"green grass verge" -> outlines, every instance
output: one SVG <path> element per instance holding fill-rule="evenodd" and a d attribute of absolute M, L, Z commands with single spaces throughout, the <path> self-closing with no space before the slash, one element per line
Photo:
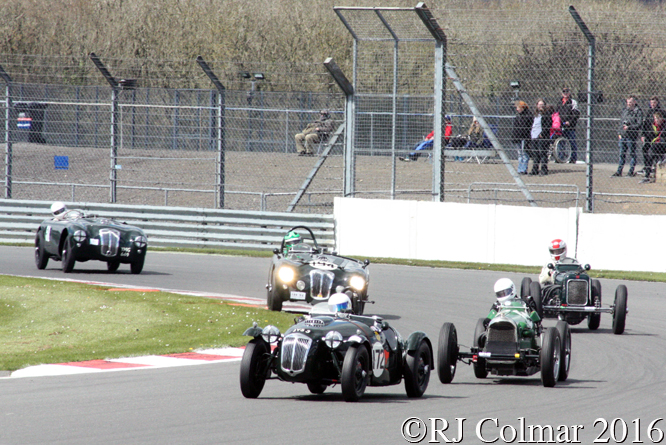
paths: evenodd
<path fill-rule="evenodd" d="M 249 339 L 241 334 L 255 321 L 261 326 L 274 323 L 283 332 L 293 324 L 294 314 L 271 312 L 261 308 L 241 306 L 215 299 L 185 296 L 161 292 L 114 291 L 104 287 L 75 283 L 0 275 L 0 370 L 12 371 L 31 365 L 157 354 L 181 353 L 198 349 L 245 345 Z"/>

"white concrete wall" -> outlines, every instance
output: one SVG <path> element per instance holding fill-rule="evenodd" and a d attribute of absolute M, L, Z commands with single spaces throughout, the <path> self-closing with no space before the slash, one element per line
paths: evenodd
<path fill-rule="evenodd" d="M 447 203 L 349 198 L 335 198 L 335 207 L 337 250 L 343 255 L 384 257 L 540 266 L 549 261 L 547 247 L 552 239 L 560 238 L 568 242 L 568 256 L 576 256 L 581 262 L 591 264 L 594 269 L 602 269 L 664 272 L 666 268 L 661 252 L 666 249 L 666 236 L 659 236 L 661 227 L 666 227 L 666 216 L 617 215 L 609 214 L 585 214 L 574 208 L 566 209 L 519 207 L 496 205 Z"/>

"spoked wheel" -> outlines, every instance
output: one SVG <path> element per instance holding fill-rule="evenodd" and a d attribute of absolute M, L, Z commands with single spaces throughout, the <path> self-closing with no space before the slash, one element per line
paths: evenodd
<path fill-rule="evenodd" d="M 368 374 L 370 366 L 369 354 L 365 346 L 357 344 L 349 347 L 345 355 L 342 369 L 341 380 L 342 392 L 344 400 L 350 402 L 358 401 L 363 395 L 367 386 Z"/>
<path fill-rule="evenodd" d="M 560 356 L 559 381 L 566 381 L 569 372 L 571 357 L 571 330 L 569 324 L 564 321 L 557 321 L 556 328 L 560 337 L 561 343 Z"/>
<path fill-rule="evenodd" d="M 553 146 L 553 157 L 556 163 L 568 163 L 571 159 L 572 153 L 570 141 L 564 137 L 560 137 L 554 141 Z"/>
<path fill-rule="evenodd" d="M 245 398 L 257 398 L 260 394 L 264 386 L 267 376 L 268 371 L 267 366 L 270 355 L 270 349 L 267 343 L 263 339 L 255 338 L 249 342 L 245 349 L 241 362 L 240 377 L 241 392 Z"/>
<path fill-rule="evenodd" d="M 485 344 L 484 338 L 483 333 L 484 335 L 486 329 L 484 324 L 485 318 L 480 318 L 477 322 L 475 329 L 473 342 L 473 346 L 482 349 Z M 476 362 L 473 362 L 473 368 L 475 376 L 480 379 L 486 378 L 488 374 L 486 367 L 486 363 L 484 358 L 478 357 Z"/>
<path fill-rule="evenodd" d="M 68 273 L 72 271 L 74 267 L 75 263 L 75 256 L 73 250 L 73 244 L 74 244 L 72 236 L 68 235 L 64 243 L 62 254 L 62 268 L 63 272 Z"/>
<path fill-rule="evenodd" d="M 35 240 L 35 259 L 36 267 L 40 270 L 45 269 L 47 265 L 49 260 L 49 256 L 47 255 L 45 250 L 43 236 L 43 232 L 39 231 L 36 235 Z"/>
<path fill-rule="evenodd" d="M 120 262 L 116 261 L 110 261 L 108 262 L 107 263 L 107 268 L 108 272 L 113 272 L 117 271 L 120 265 Z"/>
<path fill-rule="evenodd" d="M 327 387 L 328 386 L 317 382 L 309 382 L 308 381 L 307 386 L 309 390 L 312 394 L 320 394 L 324 393 Z"/>
<path fill-rule="evenodd" d="M 616 290 L 614 307 L 613 316 L 613 330 L 614 334 L 619 335 L 623 333 L 625 329 L 626 316 L 627 310 L 627 302 L 628 294 L 627 289 L 625 285 L 619 285 Z"/>
<path fill-rule="evenodd" d="M 559 334 L 556 328 L 548 328 L 544 334 L 542 346 L 540 353 L 541 369 L 541 379 L 544 387 L 554 387 L 559 377 L 561 353 L 561 342 Z"/>
<path fill-rule="evenodd" d="M 413 353 L 408 353 L 405 364 L 404 375 L 406 392 L 408 397 L 414 398 L 422 396 L 426 390 L 429 382 L 430 373 L 432 368 L 432 351 L 427 341 L 421 341 L 417 350 Z"/>
<path fill-rule="evenodd" d="M 591 283 L 591 291 L 593 303 L 596 305 L 598 300 L 598 305 L 601 306 L 602 294 L 602 290 L 600 281 L 593 279 Z M 595 330 L 599 328 L 600 324 L 601 317 L 601 313 L 593 313 L 589 314 L 587 323 L 590 330 Z"/>
<path fill-rule="evenodd" d="M 437 367 L 438 376 L 441 382 L 446 384 L 452 382 L 456 371 L 458 355 L 458 348 L 457 333 L 455 327 L 452 323 L 447 322 L 442 325 L 440 330 L 438 346 Z"/>

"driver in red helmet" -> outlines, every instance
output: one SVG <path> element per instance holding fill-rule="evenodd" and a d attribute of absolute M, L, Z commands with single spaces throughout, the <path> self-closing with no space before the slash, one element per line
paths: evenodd
<path fill-rule="evenodd" d="M 565 241 L 560 239 L 554 239 L 549 246 L 549 252 L 552 260 L 551 263 L 575 262 L 576 260 L 566 256 L 567 250 L 567 246 Z M 547 263 L 542 269 L 539 279 L 540 284 L 554 284 L 554 279 L 553 275 L 555 271 L 549 268 Z"/>

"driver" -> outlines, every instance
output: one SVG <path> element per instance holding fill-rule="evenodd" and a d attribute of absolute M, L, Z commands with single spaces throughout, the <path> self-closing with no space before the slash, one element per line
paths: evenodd
<path fill-rule="evenodd" d="M 59 221 L 64 220 L 67 212 L 67 208 L 63 202 L 54 202 L 51 206 L 51 212 L 53 215 L 53 219 Z"/>
<path fill-rule="evenodd" d="M 507 278 L 502 278 L 497 280 L 494 286 L 494 291 L 497 299 L 493 304 L 489 313 L 484 321 L 484 325 L 487 329 L 489 323 L 497 314 L 502 306 L 513 306 L 512 303 L 519 302 L 523 307 L 527 307 L 530 311 L 534 311 L 535 307 L 533 301 L 531 301 L 526 304 L 524 300 L 518 296 L 515 285 L 511 279 Z"/>
<path fill-rule="evenodd" d="M 302 242 L 302 237 L 297 232 L 291 231 L 284 236 L 283 242 L 283 254 L 286 256 L 294 245 L 298 244 Z"/>
<path fill-rule="evenodd" d="M 549 252 L 553 263 L 575 262 L 575 259 L 566 257 L 567 249 L 566 241 L 559 239 L 555 239 L 550 243 Z M 539 279 L 540 284 L 544 285 L 549 284 L 554 284 L 554 278 L 555 270 L 549 268 L 547 263 L 542 269 Z"/>
<path fill-rule="evenodd" d="M 344 293 L 335 293 L 329 298 L 328 303 L 328 307 L 331 313 L 343 312 L 349 312 L 352 308 L 352 304 L 350 298 Z"/>

